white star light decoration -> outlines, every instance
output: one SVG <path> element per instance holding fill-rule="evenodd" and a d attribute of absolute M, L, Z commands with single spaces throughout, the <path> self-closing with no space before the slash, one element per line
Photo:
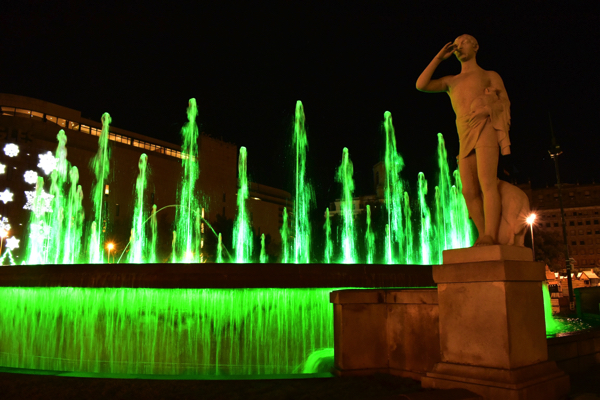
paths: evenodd
<path fill-rule="evenodd" d="M 0 192 L 0 201 L 4 202 L 5 205 L 8 202 L 13 201 L 13 193 L 10 192 L 8 188 L 3 191 L 5 192 Z"/>
<path fill-rule="evenodd" d="M 14 157 L 18 155 L 19 151 L 19 147 L 15 144 L 10 143 L 5 145 L 4 150 L 5 154 L 10 157 Z"/>
<path fill-rule="evenodd" d="M 0 174 L 4 174 L 6 171 L 6 165 L 0 163 Z"/>
<path fill-rule="evenodd" d="M 42 195 L 42 201 L 40 202 L 40 206 L 41 210 L 38 211 L 34 210 L 35 199 L 36 195 L 36 191 L 25 191 L 27 202 L 23 208 L 27 210 L 31 210 L 37 213 L 44 212 L 52 212 L 51 204 L 52 198 L 53 200 L 54 195 L 46 193 L 42 190 L 41 197 Z"/>
<path fill-rule="evenodd" d="M 25 182 L 31 184 L 36 184 L 37 182 L 38 175 L 37 172 L 29 170 L 25 172 L 24 177 Z"/>
<path fill-rule="evenodd" d="M 19 244 L 20 240 L 15 237 L 10 237 L 6 239 L 6 243 L 5 247 L 13 251 L 14 249 L 19 247 Z"/>
<path fill-rule="evenodd" d="M 49 150 L 47 153 L 41 154 L 39 156 L 39 160 L 40 160 L 37 166 L 43 170 L 46 175 L 47 175 L 55 169 L 58 161 Z"/>

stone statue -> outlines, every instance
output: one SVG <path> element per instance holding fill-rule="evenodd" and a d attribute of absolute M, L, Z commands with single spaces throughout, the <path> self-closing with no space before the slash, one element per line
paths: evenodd
<path fill-rule="evenodd" d="M 464 196 L 468 211 L 479 232 L 475 246 L 481 246 L 497 244 L 511 244 L 522 245 L 522 231 L 526 228 L 523 213 L 528 212 L 529 204 L 526 196 L 516 195 L 515 189 L 522 193 L 519 188 L 513 187 L 501 192 L 510 194 L 510 198 L 502 199 L 497 176 L 499 153 L 506 155 L 510 154 L 510 142 L 508 134 L 510 123 L 510 103 L 501 77 L 495 72 L 482 69 L 476 62 L 476 56 L 479 46 L 475 38 L 465 34 L 444 46 L 420 75 L 416 84 L 417 90 L 429 93 L 446 92 L 450 97 L 456 116 L 456 122 L 460 145 L 458 160 Z M 461 71 L 458 75 L 448 76 L 432 80 L 432 75 L 440 63 L 450 57 L 453 52 L 461 64 Z M 499 230 L 504 230 L 500 222 L 511 221 L 511 229 L 517 240 L 507 238 L 511 235 L 502 234 L 499 241 Z M 519 215 L 502 215 L 502 210 L 519 210 Z"/>

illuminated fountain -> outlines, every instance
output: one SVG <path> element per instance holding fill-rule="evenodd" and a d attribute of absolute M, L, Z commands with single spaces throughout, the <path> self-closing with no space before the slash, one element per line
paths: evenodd
<path fill-rule="evenodd" d="M 110 151 L 108 139 L 110 116 L 104 113 L 98 151 L 91 164 L 96 179 L 92 190 L 93 220 L 85 230 L 79 170 L 67 161 L 67 137 L 61 129 L 50 175 L 50 194 L 44 192 L 44 177 L 28 176 L 36 185 L 30 196 L 31 217 L 26 250 L 26 264 L 40 266 L 0 268 L 0 366 L 90 372 L 153 374 L 267 374 L 310 373 L 321 360 L 330 359 L 333 351 L 333 313 L 328 294 L 335 289 L 350 287 L 415 287 L 432 286 L 431 267 L 407 264 L 440 264 L 442 250 L 472 245 L 473 238 L 456 171 L 451 175 L 441 133 L 438 148 L 439 184 L 430 192 L 423 174 L 418 176 L 418 210 L 411 210 L 409 193 L 400 174 L 404 164 L 398 151 L 390 112 L 385 112 L 383 126 L 386 134 L 385 226 L 380 232 L 372 220 L 371 207 L 367 204 L 365 237 L 357 237 L 353 204 L 353 169 L 348 149 L 343 149 L 342 162 L 335 177 L 341 184 L 341 228 L 337 231 L 327 208 L 323 224 L 325 244 L 319 255 L 311 244 L 311 222 L 308 217 L 315 197 L 306 173 L 308 143 L 302 102 L 296 104 L 293 138 L 295 153 L 295 205 L 283 210 L 281 265 L 269 264 L 264 235 L 260 236 L 260 249 L 253 249 L 253 233 L 246 205 L 249 194 L 246 147 L 239 148 L 237 209 L 232 243 L 223 243 L 221 232 L 214 232 L 217 238 L 215 263 L 207 263 L 202 251 L 205 200 L 198 196 L 199 162 L 196 100 L 191 99 L 187 111 L 188 121 L 182 130 L 182 177 L 177 196 L 176 212 L 172 242 L 171 264 L 167 268 L 155 263 L 158 237 L 156 205 L 143 202 L 151 160 L 144 154 L 139 158 L 128 256 L 124 258 L 131 265 L 100 264 L 109 261 L 103 250 L 106 215 L 102 201 L 109 171 Z M 2 256 L 2 263 L 8 263 L 19 240 L 13 238 Z M 328 266 L 308 264 L 311 259 L 323 260 Z M 20 279 L 26 271 L 28 281 Z"/>

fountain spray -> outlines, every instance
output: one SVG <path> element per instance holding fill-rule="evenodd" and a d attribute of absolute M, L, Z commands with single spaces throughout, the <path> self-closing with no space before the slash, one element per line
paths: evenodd
<path fill-rule="evenodd" d="M 139 172 L 136 182 L 135 191 L 136 195 L 135 200 L 135 205 L 132 224 L 132 238 L 131 249 L 129 255 L 129 263 L 141 263 L 145 262 L 147 250 L 146 235 L 144 223 L 146 221 L 147 217 L 144 204 L 144 196 L 147 183 L 147 164 L 148 156 L 145 154 L 141 154 L 138 164 Z"/>
<path fill-rule="evenodd" d="M 310 227 L 309 216 L 310 204 L 313 198 L 313 194 L 312 187 L 306 177 L 306 160 L 308 145 L 307 137 L 305 127 L 305 117 L 302 102 L 297 100 L 295 112 L 295 118 L 293 140 L 296 155 L 295 162 L 295 173 L 296 177 L 295 186 L 294 239 L 294 263 L 308 263 L 310 259 Z"/>
<path fill-rule="evenodd" d="M 241 147 L 240 152 L 238 165 L 239 175 L 239 186 L 237 200 L 238 212 L 234 226 L 233 233 L 233 246 L 235 249 L 237 263 L 244 263 L 251 262 L 252 248 L 252 233 L 246 205 L 246 201 L 249 196 L 247 173 L 247 151 L 245 147 Z"/>
<path fill-rule="evenodd" d="M 370 205 L 366 205 L 366 226 L 367 224 L 365 237 L 366 253 L 367 251 L 366 258 L 366 264 L 373 264 L 374 260 L 375 248 L 375 237 L 371 227 L 371 210 Z"/>
<path fill-rule="evenodd" d="M 340 207 L 343 221 L 341 234 L 342 246 L 342 263 L 355 263 L 357 259 L 355 245 L 355 230 L 354 232 L 353 210 L 354 206 L 353 201 L 354 184 L 353 177 L 353 165 L 349 157 L 348 149 L 344 147 L 343 151 L 341 164 L 336 173 L 336 180 L 342 184 L 342 193 Z"/>
<path fill-rule="evenodd" d="M 53 196 L 51 205 L 52 213 L 49 218 L 49 224 L 52 234 L 48 239 L 49 262 L 59 264 L 62 260 L 61 255 L 67 251 L 67 247 L 64 241 L 66 231 L 65 226 L 67 222 L 65 218 L 65 213 L 68 206 L 68 199 L 63 195 L 64 187 L 67 182 L 69 168 L 69 164 L 67 160 L 67 151 L 66 146 L 67 138 L 65 132 L 61 129 L 57 135 L 58 145 L 55 153 L 56 165 L 55 169 L 51 172 L 50 178 L 51 182 L 50 193 Z"/>
<path fill-rule="evenodd" d="M 289 235 L 288 216 L 287 209 L 288 208 L 284 207 L 282 213 L 283 222 L 280 231 L 282 241 L 282 245 L 281 262 L 284 263 L 289 263 Z"/>
<path fill-rule="evenodd" d="M 329 208 L 326 208 L 324 229 L 325 231 L 325 246 L 324 255 L 325 263 L 329 264 L 332 262 L 333 250 L 331 235 L 331 230 L 330 213 Z"/>
<path fill-rule="evenodd" d="M 418 176 L 418 186 L 419 204 L 421 220 L 421 232 L 420 236 L 421 240 L 421 264 L 427 265 L 432 262 L 431 245 L 432 240 L 431 231 L 431 220 L 430 211 L 426 201 L 426 196 L 428 191 L 427 184 L 424 174 L 421 171 Z"/>
<path fill-rule="evenodd" d="M 103 262 L 104 245 L 104 234 L 108 223 L 106 214 L 103 204 L 105 185 L 109 176 L 110 162 L 109 133 L 109 127 L 112 119 L 108 113 L 104 113 L 101 118 L 102 124 L 102 131 L 98 141 L 98 150 L 90 165 L 95 175 L 95 182 L 92 189 L 91 197 L 94 213 L 94 219 L 92 223 L 92 234 L 88 249 L 90 263 L 99 263 Z"/>

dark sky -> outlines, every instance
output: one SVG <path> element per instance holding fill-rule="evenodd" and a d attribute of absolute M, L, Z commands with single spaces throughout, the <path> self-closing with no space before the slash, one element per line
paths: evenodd
<path fill-rule="evenodd" d="M 550 143 L 549 112 L 564 153 L 560 158 L 564 182 L 600 182 L 598 163 L 600 152 L 599 125 L 600 1 L 553 4 L 546 1 L 522 1 L 518 7 L 507 7 L 508 1 L 476 6 L 453 2 L 452 7 L 438 8 L 425 1 L 409 8 L 397 1 L 323 1 L 311 2 L 195 2 L 190 5 L 165 4 L 152 7 L 141 1 L 118 6 L 105 1 L 94 7 L 75 1 L 58 6 L 56 2 L 14 2 L 0 12 L 0 41 L 1 45 L 0 92 L 29 96 L 80 110 L 84 116 L 98 121 L 105 110 L 111 114 L 115 126 L 179 144 L 179 134 L 189 97 L 197 98 L 200 114 L 198 121 L 206 133 L 247 148 L 251 180 L 292 191 L 291 127 L 296 99 L 304 101 L 309 139 L 309 175 L 314 182 L 320 205 L 339 196 L 339 188 L 333 179 L 345 145 L 354 163 L 357 195 L 372 193 L 372 166 L 380 160 L 385 147 L 380 124 L 387 109 L 393 114 L 399 149 L 405 160 L 404 178 L 415 188 L 418 171 L 424 171 L 432 186 L 436 182 L 436 133 L 443 132 L 452 160 L 459 150 L 452 109 L 447 94 L 423 94 L 414 89 L 416 78 L 445 43 L 466 32 L 479 40 L 478 65 L 497 72 L 502 76 L 511 101 L 513 151 L 522 183 L 530 179 L 535 187 L 554 183 L 554 168 L 546 153 Z M 453 57 L 441 64 L 435 76 L 459 73 L 460 63 Z"/>

